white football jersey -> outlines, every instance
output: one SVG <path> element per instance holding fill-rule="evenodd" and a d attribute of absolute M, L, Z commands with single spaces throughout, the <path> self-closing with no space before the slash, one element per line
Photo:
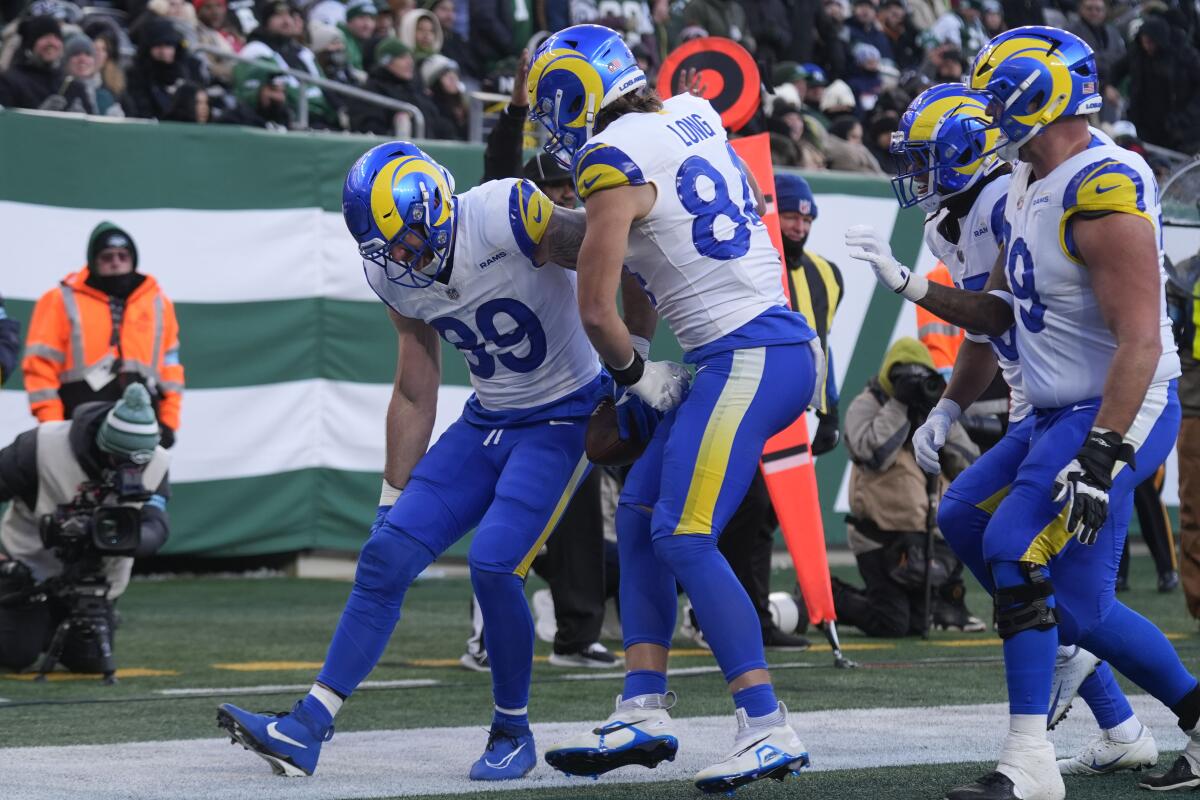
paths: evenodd
<path fill-rule="evenodd" d="M 380 267 L 364 261 L 366 277 L 373 290 L 399 315 L 431 324 L 447 342 L 461 351 L 468 364 L 476 397 L 486 411 L 528 409 L 553 403 L 595 380 L 600 370 L 599 360 L 578 319 L 575 273 L 552 264 L 536 268 L 532 261 L 533 250 L 545 231 L 554 208 L 550 200 L 528 181 L 508 179 L 488 182 L 455 197 L 456 217 L 449 279 L 421 289 L 391 284 Z"/>
<path fill-rule="evenodd" d="M 1057 408 L 1101 395 L 1117 344 L 1101 313 L 1089 275 L 1075 247 L 1069 222 L 1075 214 L 1132 213 L 1152 223 L 1159 244 L 1160 282 L 1167 280 L 1162 265 L 1159 189 L 1151 169 L 1141 156 L 1094 135 L 1090 147 L 1065 161 L 1041 180 L 1035 180 L 1029 163 L 1016 164 L 1006 204 L 1006 270 L 1017 319 L 1017 345 L 1023 369 L 1022 378 L 1027 397 L 1035 408 Z M 1153 379 L 1156 384 L 1182 374 L 1163 295 L 1159 305 L 1162 352 Z"/>
<path fill-rule="evenodd" d="M 626 114 L 613 122 L 578 152 L 574 166 L 578 195 L 585 200 L 595 191 L 626 185 L 654 184 L 658 195 L 649 215 L 633 224 L 624 265 L 637 276 L 686 353 L 729 334 L 770 309 L 787 306 L 782 287 L 782 261 L 755 209 L 755 198 L 727 140 L 720 118 L 707 100 L 683 93 L 665 101 L 662 112 Z M 802 317 L 780 323 L 802 331 L 790 340 L 805 341 L 813 337 Z"/>
<path fill-rule="evenodd" d="M 926 220 L 924 232 L 925 243 L 930 250 L 947 268 L 956 287 L 972 291 L 983 291 L 1003 242 L 1005 201 L 1011 177 L 1006 173 L 994 178 L 982 188 L 968 212 L 959 222 L 959 234 L 956 242 L 949 241 L 939 229 L 950 213 L 945 206 Z M 1015 324 L 1003 337 L 989 337 L 968 333 L 966 337 L 973 341 L 991 343 L 1004 378 L 1010 389 L 1010 423 L 1026 417 L 1031 409 L 1023 391 L 1019 359 L 1015 344 L 1016 328 Z"/>

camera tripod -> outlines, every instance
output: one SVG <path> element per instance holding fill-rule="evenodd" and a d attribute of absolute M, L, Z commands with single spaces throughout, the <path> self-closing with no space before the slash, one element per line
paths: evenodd
<path fill-rule="evenodd" d="M 69 640 L 74 643 L 73 651 L 83 654 L 91 671 L 100 672 L 105 685 L 116 684 L 116 668 L 112 642 L 111 611 L 112 607 L 107 597 L 109 583 L 97 565 L 96 569 L 71 580 L 65 575 L 49 593 L 56 602 L 65 608 L 65 616 L 57 626 L 48 648 L 38 669 L 35 681 L 43 682 L 58 663 Z M 67 664 L 73 669 L 83 665 Z"/>

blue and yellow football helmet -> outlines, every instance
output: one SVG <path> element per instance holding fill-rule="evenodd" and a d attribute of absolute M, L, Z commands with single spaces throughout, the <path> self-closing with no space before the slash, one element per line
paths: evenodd
<path fill-rule="evenodd" d="M 890 149 L 897 161 L 897 175 L 892 180 L 893 190 L 902 209 L 918 205 L 927 213 L 933 213 L 944 200 L 969 189 L 999 161 L 991 152 L 995 149 L 999 135 L 987 113 L 990 98 L 986 94 L 973 91 L 960 84 L 943 84 L 926 90 L 915 98 L 901 118 L 898 130 L 893 133 Z"/>
<path fill-rule="evenodd" d="M 530 116 L 547 129 L 550 137 L 544 149 L 569 169 L 576 153 L 591 137 L 597 112 L 617 99 L 646 85 L 647 81 L 621 34 L 605 26 L 584 24 L 572 26 L 550 36 L 539 46 L 532 58 L 528 75 L 528 91 L 531 102 Z"/>
<path fill-rule="evenodd" d="M 414 288 L 429 287 L 443 267 L 450 253 L 454 236 L 455 208 L 452 179 L 448 171 L 416 146 L 407 142 L 395 141 L 372 148 L 358 160 L 348 173 L 343 190 L 343 214 L 347 227 L 357 242 L 360 255 L 385 270 L 388 280 L 398 285 Z M 398 245 L 408 255 L 399 261 L 392 255 Z"/>
<path fill-rule="evenodd" d="M 992 97 L 991 115 L 1002 136 L 998 146 L 1001 158 L 1015 161 L 1019 147 L 1029 141 L 1045 126 L 1064 116 L 1091 114 L 1101 110 L 1102 100 L 1095 59 L 1092 49 L 1079 37 L 1060 29 L 1042 26 L 1024 26 L 1007 31 L 997 36 L 977 55 L 970 72 L 970 88 L 988 93 Z"/>

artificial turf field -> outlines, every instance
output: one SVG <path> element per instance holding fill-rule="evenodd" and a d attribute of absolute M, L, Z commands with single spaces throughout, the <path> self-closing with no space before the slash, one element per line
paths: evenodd
<path fill-rule="evenodd" d="M 379 684 L 356 695 L 337 718 L 338 734 L 323 752 L 321 767 L 313 779 L 274 779 L 264 762 L 239 748 L 216 744 L 215 705 L 226 700 L 257 710 L 286 710 L 312 681 L 349 588 L 346 582 L 276 578 L 189 578 L 135 581 L 119 605 L 124 620 L 115 640 L 122 679 L 115 687 L 65 674 L 46 685 L 0 673 L 0 798 L 289 798 L 497 796 L 464 779 L 470 764 L 482 750 L 490 717 L 489 677 L 457 666 L 468 631 L 466 578 L 422 579 L 410 591 L 398 633 L 370 680 Z M 986 770 L 1004 732 L 1004 693 L 999 641 L 993 634 L 935 633 L 931 640 L 869 640 L 845 629 L 842 641 L 860 668 L 837 671 L 822 644 L 805 653 L 769 653 L 778 691 L 812 755 L 815 769 L 781 784 L 768 781 L 741 789 L 739 797 L 929 798 Z M 686 778 L 731 744 L 730 704 L 711 656 L 682 639 L 672 662 L 681 740 L 680 759 L 653 772 L 633 767 L 593 780 L 561 778 L 543 764 L 527 780 L 495 786 L 505 800 L 556 798 L 679 798 L 700 796 Z M 538 723 L 565 723 L 534 729 L 543 748 L 564 732 L 605 717 L 621 685 L 617 673 L 553 668 L 544 662 L 550 646 L 539 642 L 530 717 Z M 1188 666 L 1200 670 L 1200 640 L 1178 593 L 1158 595 L 1149 558 L 1134 558 L 1130 591 L 1120 597 L 1169 632 Z M 1144 797 L 1130 775 L 1068 779 L 1069 798 Z M 1183 740 L 1151 698 L 1134 697 L 1135 708 L 1158 736 L 1164 767 Z M 1081 702 L 1051 738 L 1064 756 L 1089 737 L 1095 724 Z M 967 601 L 979 616 L 988 616 L 981 591 L 972 586 Z M 789 586 L 787 572 L 774 575 L 780 590 Z M 835 568 L 835 573 L 853 581 L 853 568 Z"/>

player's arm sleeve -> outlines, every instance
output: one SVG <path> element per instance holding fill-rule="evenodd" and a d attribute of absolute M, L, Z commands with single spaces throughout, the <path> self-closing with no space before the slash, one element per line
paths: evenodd
<path fill-rule="evenodd" d="M 1083 263 L 1074 241 L 1071 223 L 1076 216 L 1097 217 L 1113 213 L 1126 213 L 1143 218 L 1153 226 L 1155 222 L 1147 209 L 1146 191 L 1154 186 L 1148 187 L 1142 175 L 1133 167 L 1116 159 L 1108 158 L 1091 164 L 1079 171 L 1067 184 L 1063 197 L 1063 213 L 1060 224 L 1060 244 L 1065 254 L 1078 264 Z"/>
<path fill-rule="evenodd" d="M 528 106 L 514 106 L 510 103 L 500 115 L 487 140 L 484 156 L 484 168 L 483 181 L 517 177 L 521 172 L 522 147 L 524 134 L 524 127 L 528 114 Z"/>
<path fill-rule="evenodd" d="M 554 206 L 547 196 L 531 182 L 523 179 L 514 181 L 509 193 L 508 211 L 510 229 L 520 251 L 537 265 L 534 253 L 544 237 L 554 211 Z"/>
<path fill-rule="evenodd" d="M 646 181 L 642 171 L 634 161 L 624 151 L 610 144 L 599 142 L 587 146 L 578 154 L 574 168 L 576 191 L 581 200 L 586 201 L 588 197 L 598 191 L 616 187 L 645 185 Z"/>
<path fill-rule="evenodd" d="M 59 394 L 61 383 L 60 375 L 66 364 L 69 328 L 61 292 L 51 291 L 41 297 L 35 306 L 31 318 L 23 362 L 24 380 L 31 412 L 41 422 L 64 420 L 64 407 Z"/>
<path fill-rule="evenodd" d="M 169 536 L 169 518 L 166 511 L 166 506 L 170 493 L 168 476 L 165 475 L 152 496 L 141 508 L 141 538 L 134 557 L 145 557 L 153 555 L 164 545 Z"/>

